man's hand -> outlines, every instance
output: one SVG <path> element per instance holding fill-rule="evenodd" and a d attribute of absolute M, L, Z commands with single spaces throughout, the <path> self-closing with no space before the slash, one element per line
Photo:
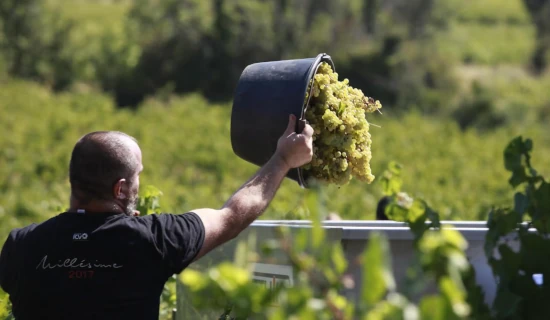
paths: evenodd
<path fill-rule="evenodd" d="M 288 168 L 297 168 L 310 162 L 313 154 L 312 141 L 313 129 L 308 123 L 301 133 L 296 133 L 294 129 L 296 125 L 296 118 L 294 115 L 290 115 L 287 128 L 283 135 L 279 138 L 276 151 L 274 157 L 280 157 L 287 164 Z"/>

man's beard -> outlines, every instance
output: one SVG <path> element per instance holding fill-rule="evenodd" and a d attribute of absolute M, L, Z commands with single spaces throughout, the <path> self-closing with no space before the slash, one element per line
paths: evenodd
<path fill-rule="evenodd" d="M 127 215 L 131 215 L 133 216 L 137 206 L 138 195 L 137 192 L 133 194 L 132 194 L 130 198 L 129 198 L 124 210 Z"/>

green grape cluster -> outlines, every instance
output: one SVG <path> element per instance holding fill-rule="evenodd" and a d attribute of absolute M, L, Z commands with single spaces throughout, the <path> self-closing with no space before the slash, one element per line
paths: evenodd
<path fill-rule="evenodd" d="M 334 72 L 329 64 L 322 62 L 306 93 L 306 101 L 311 91 L 311 98 L 304 117 L 314 129 L 313 142 L 313 158 L 311 162 L 303 167 L 309 177 L 321 182 L 342 185 L 346 185 L 353 177 L 370 184 L 375 178 L 371 171 L 370 164 L 372 143 L 366 113 L 371 113 L 379 110 L 382 106 L 379 101 L 366 97 L 362 91 L 349 86 L 349 80 L 338 81 L 338 74 Z"/>

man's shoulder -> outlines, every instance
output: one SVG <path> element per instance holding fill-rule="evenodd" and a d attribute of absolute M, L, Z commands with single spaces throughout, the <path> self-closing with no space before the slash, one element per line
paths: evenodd
<path fill-rule="evenodd" d="M 25 239 L 29 235 L 33 233 L 37 229 L 46 226 L 55 224 L 59 218 L 63 214 L 59 214 L 45 220 L 41 222 L 37 222 L 31 223 L 25 226 L 15 228 L 10 231 L 8 238 L 14 241 Z"/>
<path fill-rule="evenodd" d="M 192 211 L 187 211 L 189 212 L 181 213 L 172 213 L 168 212 L 154 213 L 137 217 L 139 219 L 143 221 L 162 221 L 175 219 L 182 218 L 193 218 L 197 215 Z"/>
<path fill-rule="evenodd" d="M 173 232 L 186 231 L 193 229 L 203 232 L 204 230 L 204 226 L 199 216 L 194 211 L 189 211 L 184 213 L 156 213 L 143 216 L 137 217 L 140 222 L 146 225 L 153 234 L 165 234 L 168 232 Z"/>

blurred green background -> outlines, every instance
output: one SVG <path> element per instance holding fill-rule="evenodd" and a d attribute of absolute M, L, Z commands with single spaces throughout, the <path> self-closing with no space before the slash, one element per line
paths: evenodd
<path fill-rule="evenodd" d="M 233 154 L 229 137 L 232 95 L 241 72 L 247 65 L 262 61 L 312 57 L 323 52 L 331 55 L 341 78 L 348 78 L 352 86 L 383 102 L 383 115 L 372 113 L 373 172 L 378 177 L 392 160 L 404 165 L 404 190 L 428 200 L 444 220 L 484 220 L 491 205 L 510 205 L 514 191 L 508 186 L 502 158 L 505 144 L 518 134 L 532 138 L 535 146 L 533 164 L 544 176 L 550 173 L 550 0 L 133 0 L 0 0 L 0 244 L 11 229 L 47 219 L 66 209 L 69 198 L 68 167 L 71 150 L 78 138 L 92 130 L 120 130 L 137 137 L 142 148 L 145 168 L 141 180 L 142 185 L 153 185 L 162 190 L 161 207 L 164 212 L 183 213 L 198 207 L 218 207 L 258 169 Z M 346 219 L 375 219 L 375 207 L 382 194 L 377 179 L 371 186 L 353 181 L 349 186 L 325 188 L 330 198 L 326 208 Z M 287 179 L 262 219 L 308 219 L 303 189 Z M 167 320 L 173 296 L 163 299 L 162 318 Z"/>
<path fill-rule="evenodd" d="M 161 200 L 162 211 L 181 213 L 200 207 L 220 207 L 230 195 L 258 169 L 233 155 L 229 138 L 232 95 L 242 70 L 253 62 L 312 57 L 324 51 L 332 56 L 341 79 L 348 78 L 351 85 L 382 101 L 384 113 L 371 115 L 373 146 L 372 172 L 379 176 L 392 159 L 404 165 L 404 189 L 428 200 L 444 219 L 465 220 L 485 219 L 489 206 L 508 204 L 514 191 L 507 184 L 508 174 L 503 170 L 502 153 L 506 143 L 516 135 L 530 136 L 535 143 L 534 167 L 548 176 L 550 169 L 550 0 L 314 0 L 1 0 L 0 9 L 0 235 L 2 243 L 10 229 L 49 218 L 67 208 L 69 195 L 68 166 L 71 149 L 78 138 L 93 130 L 121 130 L 137 137 L 143 150 L 145 170 L 140 183 L 157 187 L 165 193 Z M 376 181 L 369 186 L 355 181 L 346 187 L 326 189 L 332 196 L 327 208 L 346 219 L 373 219 L 381 191 Z M 303 203 L 304 190 L 288 179 L 263 218 L 294 219 L 307 218 Z"/>

